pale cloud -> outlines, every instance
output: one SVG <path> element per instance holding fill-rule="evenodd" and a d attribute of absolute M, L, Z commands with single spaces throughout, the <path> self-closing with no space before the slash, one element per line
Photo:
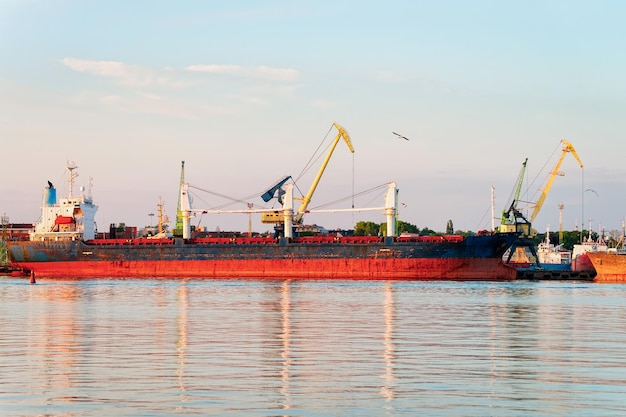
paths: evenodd
<path fill-rule="evenodd" d="M 328 100 L 314 100 L 311 104 L 313 107 L 321 109 L 329 109 L 336 108 L 336 103 Z"/>
<path fill-rule="evenodd" d="M 156 100 L 161 100 L 164 98 L 160 96 L 159 95 L 147 93 L 141 92 L 138 93 L 138 94 L 143 97 L 147 99 Z"/>
<path fill-rule="evenodd" d="M 128 64 L 118 61 L 90 60 L 66 57 L 59 61 L 67 67 L 75 71 L 112 79 L 122 85 L 136 87 L 170 87 L 181 88 L 187 86 L 189 82 L 174 78 L 180 74 L 175 68 L 169 67 L 157 69 Z M 300 78 L 300 72 L 292 68 L 277 68 L 266 66 L 248 67 L 237 65 L 228 65 L 211 64 L 207 65 L 191 65 L 184 69 L 189 72 L 197 72 L 236 77 L 281 82 L 291 82 Z"/>
<path fill-rule="evenodd" d="M 112 107 L 120 105 L 124 100 L 122 96 L 116 95 L 107 95 L 100 98 L 100 102 L 106 106 L 107 107 Z M 80 101 L 83 97 L 78 97 L 76 98 Z"/>
<path fill-rule="evenodd" d="M 293 99 L 299 86 L 291 84 L 289 85 L 278 85 L 267 83 L 256 85 L 246 89 L 226 96 L 230 101 L 265 107 L 271 106 L 273 102 L 277 100 L 282 102 Z"/>
<path fill-rule="evenodd" d="M 288 82 L 297 80 L 300 76 L 300 74 L 298 70 L 290 68 L 274 68 L 265 66 L 251 67 L 246 67 L 235 65 L 223 65 L 211 64 L 209 65 L 191 65 L 186 68 L 187 71 L 196 72 L 203 72 L 212 74 L 238 76 L 239 77 L 263 79 L 267 80 Z"/>
<path fill-rule="evenodd" d="M 215 74 L 238 75 L 242 75 L 245 71 L 244 67 L 235 65 L 222 65 L 213 64 L 209 65 L 192 65 L 185 68 L 189 71 L 194 72 L 203 72 Z"/>
<path fill-rule="evenodd" d="M 250 97 L 245 100 L 246 103 L 259 106 L 267 106 L 270 104 L 268 100 L 258 97 Z"/>
<path fill-rule="evenodd" d="M 266 84 L 257 84 L 246 89 L 247 94 L 258 95 L 280 97 L 284 98 L 287 97 L 293 97 L 301 86 L 293 84 L 285 85 L 280 85 L 270 84 L 264 83 Z"/>
<path fill-rule="evenodd" d="M 76 71 L 91 73 L 96 75 L 112 77 L 125 77 L 129 71 L 129 67 L 125 63 L 114 61 L 98 61 L 84 60 L 66 57 L 61 60 L 61 63 Z"/>
<path fill-rule="evenodd" d="M 105 61 L 87 60 L 67 57 L 60 60 L 62 64 L 75 71 L 113 79 L 122 85 L 136 87 L 144 87 L 155 86 L 180 88 L 186 85 L 184 82 L 171 78 L 171 69 L 166 69 L 162 71 L 135 65 L 131 65 L 117 61 Z M 166 77 L 164 71 L 168 72 Z"/>
<path fill-rule="evenodd" d="M 394 72 L 390 71 L 379 71 L 375 76 L 376 80 L 380 82 L 387 83 L 399 83 L 404 82 L 407 80 L 405 78 Z"/>
<path fill-rule="evenodd" d="M 208 114 L 231 114 L 237 107 L 236 103 L 264 107 L 271 106 L 273 100 L 278 97 L 282 100 L 295 96 L 296 90 L 301 87 L 292 81 L 299 79 L 299 71 L 288 68 L 277 68 L 265 66 L 251 67 L 236 65 L 194 65 L 181 69 L 166 67 L 159 69 L 132 65 L 118 61 L 90 60 L 66 57 L 59 62 L 74 71 L 108 79 L 114 83 L 128 89 L 116 91 L 113 95 L 110 90 L 101 94 L 90 92 L 75 94 L 71 101 L 97 105 L 109 110 L 130 113 L 143 113 L 164 115 L 187 119 L 201 119 Z M 232 77 L 235 81 L 243 80 L 250 81 L 243 85 L 238 82 L 222 97 L 212 95 L 204 96 L 202 103 L 194 102 L 191 98 L 180 94 L 172 95 L 170 90 L 174 87 L 178 90 L 205 82 L 220 82 L 223 88 L 227 88 L 222 79 L 202 80 L 190 73 L 209 74 L 222 77 Z M 235 106 L 231 108 L 224 104 L 229 101 Z"/>
<path fill-rule="evenodd" d="M 281 81 L 293 81 L 299 79 L 299 73 L 297 70 L 289 68 L 273 68 L 264 66 L 260 66 L 255 69 L 254 73 L 259 75 L 263 78 L 271 79 Z"/>
<path fill-rule="evenodd" d="M 107 111 L 134 114 L 153 114 L 189 120 L 202 120 L 209 116 L 224 116 L 233 114 L 233 109 L 223 105 L 216 106 L 194 101 L 194 102 L 147 93 L 139 92 L 133 92 L 125 94 L 111 94 L 105 95 L 95 92 L 82 91 L 69 98 L 69 103 L 76 106 L 83 108 L 96 106 Z"/>
<path fill-rule="evenodd" d="M 133 114 L 153 114 L 190 120 L 202 120 L 208 116 L 212 116 L 219 115 L 224 116 L 233 112 L 227 107 L 222 105 L 218 106 L 213 106 L 201 103 L 163 97 L 151 94 L 139 93 L 122 96 L 110 96 L 102 98 L 101 103 L 112 110 L 120 111 Z"/>

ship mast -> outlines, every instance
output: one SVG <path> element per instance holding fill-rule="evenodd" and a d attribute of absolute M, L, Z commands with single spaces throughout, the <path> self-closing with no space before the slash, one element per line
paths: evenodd
<path fill-rule="evenodd" d="M 164 229 L 163 224 L 165 223 L 169 223 L 169 221 L 168 217 L 164 212 L 162 199 L 163 198 L 159 197 L 159 202 L 157 205 L 158 227 L 158 232 L 156 233 L 160 234 L 164 232 Z"/>
<path fill-rule="evenodd" d="M 78 168 L 75 164 L 76 163 L 72 162 L 67 161 L 66 166 L 69 172 L 68 176 L 69 190 L 69 194 L 68 198 L 71 199 L 73 195 L 73 186 L 74 180 L 77 176 L 78 178 L 78 173 L 74 173 L 73 171 Z"/>
<path fill-rule="evenodd" d="M 492 184 L 491 189 L 491 231 L 495 233 L 495 188 Z"/>
<path fill-rule="evenodd" d="M 178 200 L 175 229 L 173 234 L 176 236 L 182 236 L 184 227 L 183 224 L 183 218 L 181 206 L 181 198 L 184 181 L 184 169 L 185 161 L 181 161 L 181 170 L 179 187 Z"/>
<path fill-rule="evenodd" d="M 563 240 L 563 229 L 562 225 L 563 221 L 563 214 L 564 204 L 562 203 L 558 205 L 559 211 L 559 244 L 562 244 Z"/>

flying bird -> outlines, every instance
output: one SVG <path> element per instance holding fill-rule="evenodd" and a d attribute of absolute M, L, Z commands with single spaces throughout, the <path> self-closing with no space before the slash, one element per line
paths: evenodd
<path fill-rule="evenodd" d="M 402 139 L 409 141 L 410 140 L 406 137 L 395 132 L 392 132 L 393 134 Z"/>
<path fill-rule="evenodd" d="M 585 192 L 589 191 L 595 193 L 597 197 L 599 197 L 598 193 L 596 191 L 592 189 L 586 189 Z"/>

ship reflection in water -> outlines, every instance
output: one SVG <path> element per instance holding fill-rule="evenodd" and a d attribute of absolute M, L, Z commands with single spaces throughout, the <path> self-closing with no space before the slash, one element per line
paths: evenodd
<path fill-rule="evenodd" d="M 34 286 L 21 279 L 1 278 L 0 283 L 0 358 L 0 407 L 3 415 L 65 415 L 69 416 L 134 415 L 166 416 L 180 414 L 233 416 L 250 415 L 302 416 L 485 415 L 512 416 L 539 415 L 616 415 L 625 414 L 626 374 L 626 325 L 625 286 L 570 282 L 460 282 L 359 281 L 137 280 L 41 280 Z"/>

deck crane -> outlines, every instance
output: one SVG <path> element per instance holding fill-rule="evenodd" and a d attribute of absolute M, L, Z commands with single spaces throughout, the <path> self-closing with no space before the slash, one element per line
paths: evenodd
<path fill-rule="evenodd" d="M 556 176 L 563 176 L 564 174 L 559 170 L 564 160 L 567 153 L 572 153 L 582 169 L 583 165 L 579 157 L 572 144 L 564 139 L 560 141 L 564 146 L 560 157 L 555 166 L 551 171 L 547 182 L 541 193 L 540 197 L 535 205 L 530 207 L 533 210 L 528 221 L 516 207 L 516 199 L 514 198 L 511 207 L 508 211 L 503 212 L 502 223 L 499 231 L 516 231 L 521 234 L 517 241 L 511 247 L 505 263 L 509 263 L 514 255 L 521 260 L 520 254 L 524 252 L 527 247 L 534 258 L 538 263 L 538 259 L 533 241 L 531 237 L 536 234 L 535 230 L 530 227 L 537 216 L 550 190 Z M 522 174 L 520 174 L 516 191 L 516 198 L 518 198 L 521 187 L 521 178 Z M 524 171 L 526 162 L 523 163 L 523 169 Z"/>
<path fill-rule="evenodd" d="M 304 215 L 319 182 L 332 155 L 340 139 L 343 138 L 347 145 L 351 153 L 355 153 L 349 136 L 345 129 L 334 121 L 333 125 L 337 130 L 338 132 L 332 144 L 328 154 L 309 190 L 306 196 L 303 197 L 302 202 L 294 218 L 294 223 L 301 223 Z"/>
<path fill-rule="evenodd" d="M 517 207 L 519 203 L 523 180 L 526 170 L 528 158 L 526 158 L 522 164 L 515 188 L 511 198 L 509 208 L 502 212 L 501 224 L 499 228 L 499 232 L 504 233 L 513 232 L 517 232 L 519 236 L 508 252 L 508 256 L 505 262 L 509 264 L 513 258 L 515 262 L 526 262 L 528 259 L 526 248 L 535 259 L 538 259 L 532 240 L 528 238 L 531 230 L 530 223 Z"/>
<path fill-rule="evenodd" d="M 336 122 L 332 123 L 338 132 L 322 165 L 307 194 L 302 198 L 302 202 L 295 215 L 293 220 L 294 224 L 300 224 L 320 180 L 340 139 L 344 139 L 351 153 L 355 153 L 349 136 L 345 129 Z M 262 213 L 262 223 L 269 223 L 278 224 L 282 223 L 282 213 L 275 211 L 277 212 Z M 281 192 L 280 188 L 290 177 L 286 177 L 265 193 L 262 195 L 265 202 L 269 201 L 268 195 L 273 196 L 278 190 L 278 195 L 280 198 Z"/>
<path fill-rule="evenodd" d="M 530 231 L 530 222 L 522 215 L 521 211 L 516 208 L 519 201 L 528 158 L 526 158 L 522 165 L 518 178 L 516 182 L 516 186 L 508 209 L 502 211 L 501 224 L 498 231 L 505 233 L 508 232 L 518 232 L 524 234 L 528 234 Z"/>
<path fill-rule="evenodd" d="M 179 187 L 179 193 L 177 207 L 176 224 L 173 233 L 174 236 L 182 236 L 183 232 L 183 218 L 181 208 L 181 194 L 182 188 L 185 182 L 184 169 L 185 161 L 181 161 L 181 169 Z"/>
<path fill-rule="evenodd" d="M 529 220 L 533 223 L 539 212 L 550 190 L 556 176 L 562 176 L 565 174 L 559 170 L 567 154 L 570 153 L 575 157 L 580 167 L 583 168 L 583 164 L 572 144 L 563 138 L 560 142 L 564 144 L 561 155 L 555 166 L 551 172 L 547 182 L 536 204 L 532 206 L 533 210 Z"/>

